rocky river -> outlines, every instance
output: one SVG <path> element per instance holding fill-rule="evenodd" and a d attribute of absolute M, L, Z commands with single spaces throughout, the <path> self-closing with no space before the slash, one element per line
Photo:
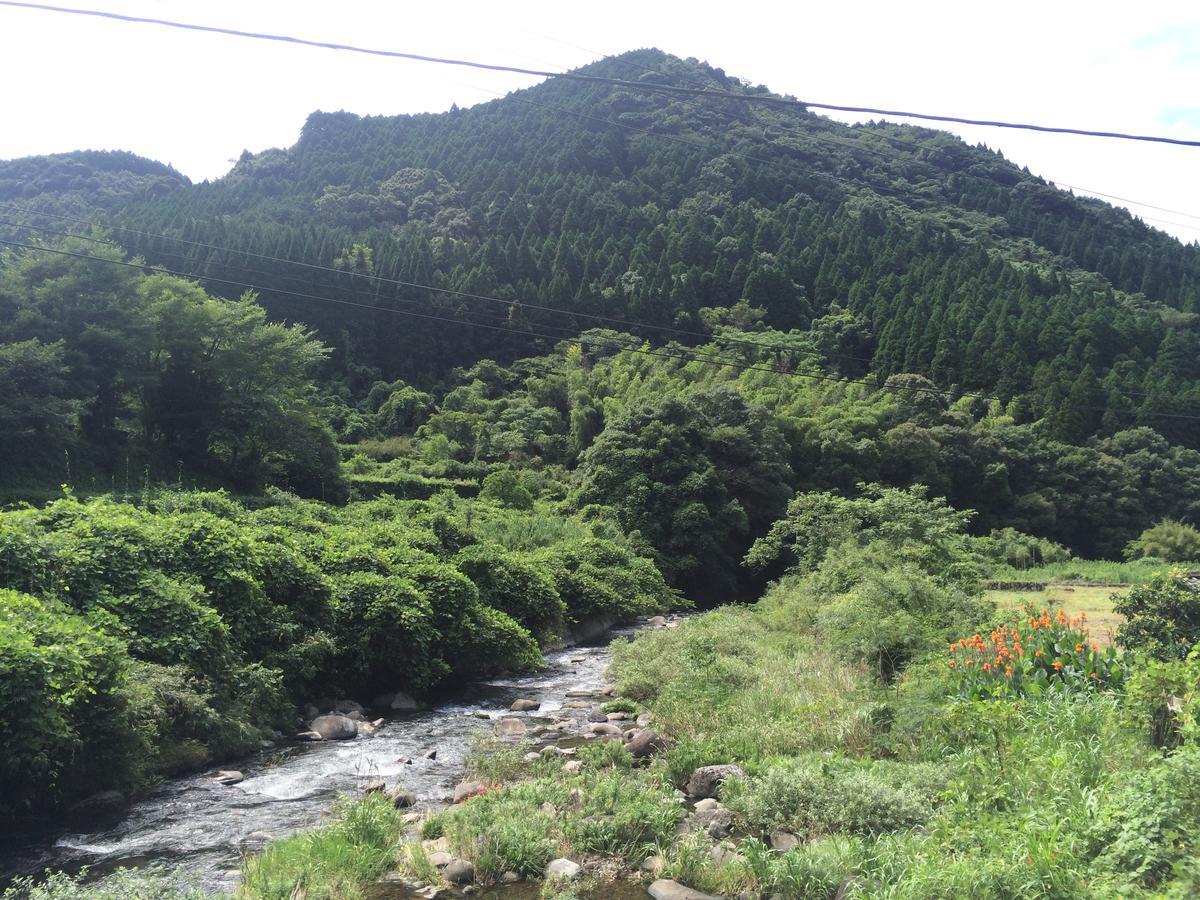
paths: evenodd
<path fill-rule="evenodd" d="M 232 784 L 219 783 L 213 770 L 167 781 L 129 807 L 65 833 L 32 836 L 0 850 L 0 872 L 8 877 L 50 869 L 78 870 L 86 865 L 94 873 L 134 866 L 174 872 L 215 893 L 236 884 L 239 860 L 246 848 L 265 835 L 277 837 L 326 821 L 340 795 L 358 795 L 372 780 L 383 779 L 389 787 L 399 785 L 414 793 L 418 810 L 444 805 L 463 776 L 464 762 L 476 733 L 492 734 L 499 719 L 522 716 L 532 727 L 561 711 L 581 712 L 567 693 L 595 691 L 605 685 L 611 639 L 635 633 L 636 628 L 615 629 L 595 643 L 549 653 L 544 671 L 472 684 L 454 699 L 429 710 L 389 717 L 373 734 L 347 741 L 287 742 L 221 769 L 237 769 L 242 779 Z M 538 702 L 538 710 L 512 713 L 509 707 L 519 698 Z"/>

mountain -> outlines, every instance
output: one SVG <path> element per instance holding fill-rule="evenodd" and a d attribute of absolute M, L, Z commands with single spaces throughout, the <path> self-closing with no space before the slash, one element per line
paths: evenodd
<path fill-rule="evenodd" d="M 705 333 L 704 308 L 730 307 L 744 297 L 775 329 L 805 328 L 837 306 L 863 317 L 867 327 L 841 364 L 846 374 L 921 373 L 947 389 L 1023 399 L 1025 418 L 1049 417 L 1072 440 L 1144 423 L 1191 447 L 1199 441 L 1192 422 L 1159 414 L 1200 414 L 1200 248 L 1185 245 L 1103 202 L 1071 196 L 989 150 L 930 129 L 884 124 L 846 126 L 803 110 L 664 94 L 655 86 L 669 84 L 764 94 L 705 64 L 643 49 L 586 66 L 579 73 L 632 80 L 644 89 L 557 79 L 469 109 L 411 116 L 361 117 L 347 113 L 314 113 L 294 147 L 244 155 L 228 175 L 211 183 L 190 184 L 169 170 L 125 154 L 76 154 L 0 164 L 0 201 L 90 209 L 128 250 L 166 267 L 207 277 L 214 292 L 239 292 L 233 282 L 256 285 L 271 315 L 312 324 L 336 350 L 333 367 L 358 392 L 378 377 L 426 381 L 485 356 L 510 361 L 596 323 L 581 314 L 617 317 L 642 327 L 621 326 L 658 342 L 673 335 L 651 326 Z M 502 330 L 472 328 L 290 296 L 282 290 L 487 324 Z M 312 263 L 335 271 L 305 269 L 261 256 Z M 120 229 L 124 227 L 197 242 L 184 244 Z M 439 294 L 393 281 L 461 292 Z"/>

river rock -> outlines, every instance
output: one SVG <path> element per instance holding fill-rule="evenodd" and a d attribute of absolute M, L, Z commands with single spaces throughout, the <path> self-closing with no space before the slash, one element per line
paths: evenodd
<path fill-rule="evenodd" d="M 324 739 L 321 734 L 314 731 L 302 731 L 295 734 L 295 739 L 301 741 L 317 742 L 325 740 Z"/>
<path fill-rule="evenodd" d="M 401 786 L 397 786 L 387 793 L 387 797 L 391 800 L 395 808 L 408 808 L 414 806 L 417 800 L 416 796 L 409 790 Z"/>
<path fill-rule="evenodd" d="M 687 786 L 687 794 L 695 798 L 719 797 L 720 786 L 726 780 L 734 777 L 744 779 L 748 777 L 740 767 L 730 764 L 702 766 L 693 771 Z"/>
<path fill-rule="evenodd" d="M 519 712 L 525 712 L 540 710 L 541 702 L 530 699 L 516 699 L 510 706 L 510 711 Z"/>
<path fill-rule="evenodd" d="M 234 770 L 223 770 L 217 772 L 213 777 L 216 783 L 224 785 L 234 785 L 239 783 L 244 780 L 244 776 L 242 772 Z"/>
<path fill-rule="evenodd" d="M 471 862 L 460 859 L 453 859 L 443 870 L 443 877 L 449 882 L 453 884 L 469 884 L 474 881 L 475 875 L 474 865 Z"/>
<path fill-rule="evenodd" d="M 305 720 L 310 720 L 314 719 L 320 715 L 320 710 L 314 704 L 308 703 L 303 708 L 302 713 Z"/>
<path fill-rule="evenodd" d="M 710 849 L 710 857 L 718 866 L 723 865 L 743 862 L 744 858 L 731 848 L 718 844 Z"/>
<path fill-rule="evenodd" d="M 519 873 L 510 870 L 501 874 L 498 880 L 500 884 L 513 884 L 521 882 L 521 877 Z"/>
<path fill-rule="evenodd" d="M 600 736 L 619 736 L 623 735 L 622 729 L 615 725 L 604 723 L 592 723 L 588 729 L 589 733 Z"/>
<path fill-rule="evenodd" d="M 557 858 L 548 863 L 545 870 L 545 876 L 546 880 L 573 881 L 579 877 L 582 867 L 577 863 L 565 858 Z"/>
<path fill-rule="evenodd" d="M 695 803 L 694 808 L 695 812 L 703 812 L 720 808 L 720 804 L 715 798 L 704 798 Z"/>
<path fill-rule="evenodd" d="M 480 793 L 484 790 L 484 785 L 478 781 L 462 781 L 454 788 L 453 795 L 453 802 L 457 803 L 461 802 L 470 797 Z"/>
<path fill-rule="evenodd" d="M 656 876 L 663 871 L 666 865 L 666 861 L 662 856 L 656 855 L 651 855 L 644 860 L 640 868 L 644 871 L 648 872 Z"/>
<path fill-rule="evenodd" d="M 565 692 L 565 697 L 569 699 L 595 699 L 599 696 L 599 692 L 591 689 L 572 689 Z"/>
<path fill-rule="evenodd" d="M 70 812 L 90 814 L 95 812 L 113 809 L 124 805 L 126 801 L 125 795 L 118 790 L 108 790 L 92 794 L 77 804 L 71 807 Z"/>
<path fill-rule="evenodd" d="M 523 755 L 523 761 L 527 763 L 533 763 L 538 761 L 542 758 L 541 754 L 536 751 L 530 751 Z"/>
<path fill-rule="evenodd" d="M 653 900 L 725 900 L 721 896 L 707 894 L 680 884 L 675 881 L 667 879 L 658 879 L 649 886 L 648 891 Z"/>
<path fill-rule="evenodd" d="M 777 831 L 770 834 L 770 843 L 773 849 L 779 852 L 786 852 L 800 845 L 802 840 L 795 835 L 787 832 Z"/>
<path fill-rule="evenodd" d="M 645 728 L 650 725 L 653 720 L 653 714 L 649 711 L 645 711 L 637 716 L 636 723 L 639 727 Z"/>
<path fill-rule="evenodd" d="M 666 617 L 661 615 L 656 615 L 648 619 L 646 625 L 653 627 L 666 627 L 667 623 Z"/>
<path fill-rule="evenodd" d="M 244 836 L 238 841 L 237 846 L 244 851 L 256 851 L 260 850 L 267 844 L 274 839 L 271 833 L 264 831 L 254 831 Z"/>
<path fill-rule="evenodd" d="M 347 740 L 358 736 L 358 724 L 353 720 L 342 715 L 330 714 L 317 717 L 310 724 L 310 729 L 318 734 L 325 740 Z"/>
<path fill-rule="evenodd" d="M 718 840 L 728 837 L 732 828 L 733 820 L 732 813 L 728 810 L 718 807 L 695 812 L 692 818 L 693 827 L 697 830 L 703 830 L 708 836 Z"/>
<path fill-rule="evenodd" d="M 566 701 L 562 705 L 562 709 L 590 709 L 593 704 L 586 700 L 575 699 Z"/>
<path fill-rule="evenodd" d="M 562 768 L 565 773 L 573 775 L 577 774 L 581 771 L 583 764 L 581 760 L 571 760 L 565 763 L 564 763 Z"/>
<path fill-rule="evenodd" d="M 651 729 L 645 728 L 633 733 L 626 743 L 624 748 L 636 759 L 642 759 L 653 755 L 666 749 L 667 741 L 655 731 Z"/>
<path fill-rule="evenodd" d="M 616 712 L 611 712 L 606 714 L 606 719 L 611 722 L 621 722 L 629 719 L 628 713 L 618 711 Z"/>
<path fill-rule="evenodd" d="M 437 749 L 431 749 L 424 754 L 423 758 L 427 760 L 436 760 L 438 753 Z"/>
<path fill-rule="evenodd" d="M 416 711 L 421 709 L 422 705 L 414 698 L 410 695 L 404 692 L 396 692 L 392 697 L 391 703 L 387 707 L 394 711 Z"/>
<path fill-rule="evenodd" d="M 333 711 L 341 714 L 348 715 L 356 713 L 361 714 L 364 712 L 364 707 L 355 701 L 347 699 L 343 699 L 336 702 L 333 707 Z"/>
<path fill-rule="evenodd" d="M 588 713 L 586 720 L 590 723 L 598 723 L 603 724 L 609 722 L 607 714 L 597 709 Z"/>
<path fill-rule="evenodd" d="M 501 737 L 517 737 L 524 736 L 527 731 L 527 727 L 524 721 L 518 718 L 512 717 L 506 717 L 497 721 L 495 728 L 495 733 Z"/>
<path fill-rule="evenodd" d="M 436 851 L 427 855 L 428 862 L 437 868 L 444 868 L 454 861 L 455 857 L 445 851 Z"/>

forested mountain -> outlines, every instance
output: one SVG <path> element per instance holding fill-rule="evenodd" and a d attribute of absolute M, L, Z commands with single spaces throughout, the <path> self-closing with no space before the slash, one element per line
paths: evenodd
<path fill-rule="evenodd" d="M 510 359 L 550 347 L 522 330 L 564 336 L 596 323 L 532 306 L 634 320 L 651 339 L 665 336 L 648 325 L 707 331 L 703 309 L 749 300 L 775 329 L 806 328 L 837 305 L 863 318 L 837 363 L 845 375 L 919 373 L 948 389 L 1023 398 L 1019 419 L 1050 418 L 1060 436 L 1074 441 L 1143 423 L 1193 447 L 1200 439 L 1189 421 L 1156 418 L 1156 413 L 1200 413 L 1200 253 L 1103 203 L 1073 197 L 986 149 L 928 129 L 888 125 L 846 126 L 800 110 L 664 94 L 653 89 L 663 83 L 763 94 L 706 65 L 646 49 L 603 60 L 580 72 L 633 80 L 644 90 L 562 80 L 447 114 L 364 118 L 346 113 L 313 113 L 294 147 L 245 155 L 225 178 L 195 186 L 132 157 L 84 155 L 44 159 L 0 166 L 0 201 L 43 198 L 55 183 L 114 227 L 114 236 L 131 252 L 175 270 L 258 285 L 270 314 L 312 325 L 334 349 L 334 365 L 354 391 L 378 377 L 423 381 L 482 357 Z M 501 325 L 506 331 L 475 329 L 274 293 L 271 288 Z M 516 306 L 370 279 L 362 274 L 510 301 Z M 346 271 L 320 271 L 215 248 L 227 248 Z M 48 174 L 91 164 L 97 181 Z M 182 244 L 137 232 L 163 233 L 198 243 Z M 115 179 L 139 186 L 121 192 L 107 187 Z M 237 290 L 214 280 L 213 291 Z"/>

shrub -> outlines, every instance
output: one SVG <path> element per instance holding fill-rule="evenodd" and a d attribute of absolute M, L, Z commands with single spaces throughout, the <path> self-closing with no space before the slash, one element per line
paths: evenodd
<path fill-rule="evenodd" d="M 1171 563 L 1179 563 L 1200 560 L 1200 531 L 1191 525 L 1175 520 L 1165 519 L 1143 531 L 1139 537 L 1128 544 L 1124 552 L 1125 558 L 1155 557 Z"/>
<path fill-rule="evenodd" d="M 810 836 L 839 832 L 867 835 L 906 829 L 925 821 L 931 814 L 930 803 L 908 784 L 895 785 L 860 766 L 837 766 L 827 763 L 809 763 L 799 760 L 769 767 L 748 783 L 735 783 L 723 791 L 723 802 L 741 818 L 749 828 L 762 833 L 783 829 Z"/>
<path fill-rule="evenodd" d="M 1117 630 L 1116 641 L 1129 648 L 1142 651 L 1157 659 L 1184 659 L 1200 639 L 1200 591 L 1189 579 L 1185 570 L 1173 567 L 1167 573 L 1158 573 L 1146 584 L 1135 586 L 1124 598 L 1114 594 L 1113 611 L 1126 618 Z"/>
<path fill-rule="evenodd" d="M 128 663 L 123 643 L 97 629 L 58 603 L 0 589 L 0 812 L 9 817 L 26 812 L 73 787 L 95 790 L 124 785 L 136 775 L 129 768 L 148 752 L 146 736 L 134 728 L 124 690 Z"/>
<path fill-rule="evenodd" d="M 1156 747 L 1174 747 L 1185 741 L 1194 742 L 1200 740 L 1200 645 L 1196 645 L 1184 661 L 1145 659 L 1132 672 L 1127 691 L 1127 708 L 1133 719 Z"/>
<path fill-rule="evenodd" d="M 511 469 L 506 468 L 496 470 L 485 477 L 479 495 L 481 499 L 496 501 L 503 506 L 515 509 L 528 510 L 533 508 L 534 498 L 531 492 L 525 486 L 516 472 Z"/>
<path fill-rule="evenodd" d="M 1142 887 L 1155 888 L 1169 878 L 1183 862 L 1200 852 L 1200 750 L 1190 748 L 1178 752 L 1134 777 L 1114 793 L 1100 810 L 1089 836 L 1092 852 L 1099 862 Z M 1200 888 L 1200 880 L 1190 884 L 1192 890 Z"/>
<path fill-rule="evenodd" d="M 476 544 L 463 549 L 454 560 L 457 567 L 472 580 L 479 590 L 481 602 L 508 614 L 534 634 L 543 637 L 556 636 L 561 633 L 565 606 L 557 591 L 551 574 L 544 567 L 506 552 L 497 545 Z"/>
<path fill-rule="evenodd" d="M 2 900 L 203 900 L 209 895 L 176 879 L 145 872 L 121 869 L 99 880 L 91 880 L 86 869 L 73 876 L 62 872 L 50 873 L 40 880 L 30 877 L 17 878 L 4 892 Z"/>

